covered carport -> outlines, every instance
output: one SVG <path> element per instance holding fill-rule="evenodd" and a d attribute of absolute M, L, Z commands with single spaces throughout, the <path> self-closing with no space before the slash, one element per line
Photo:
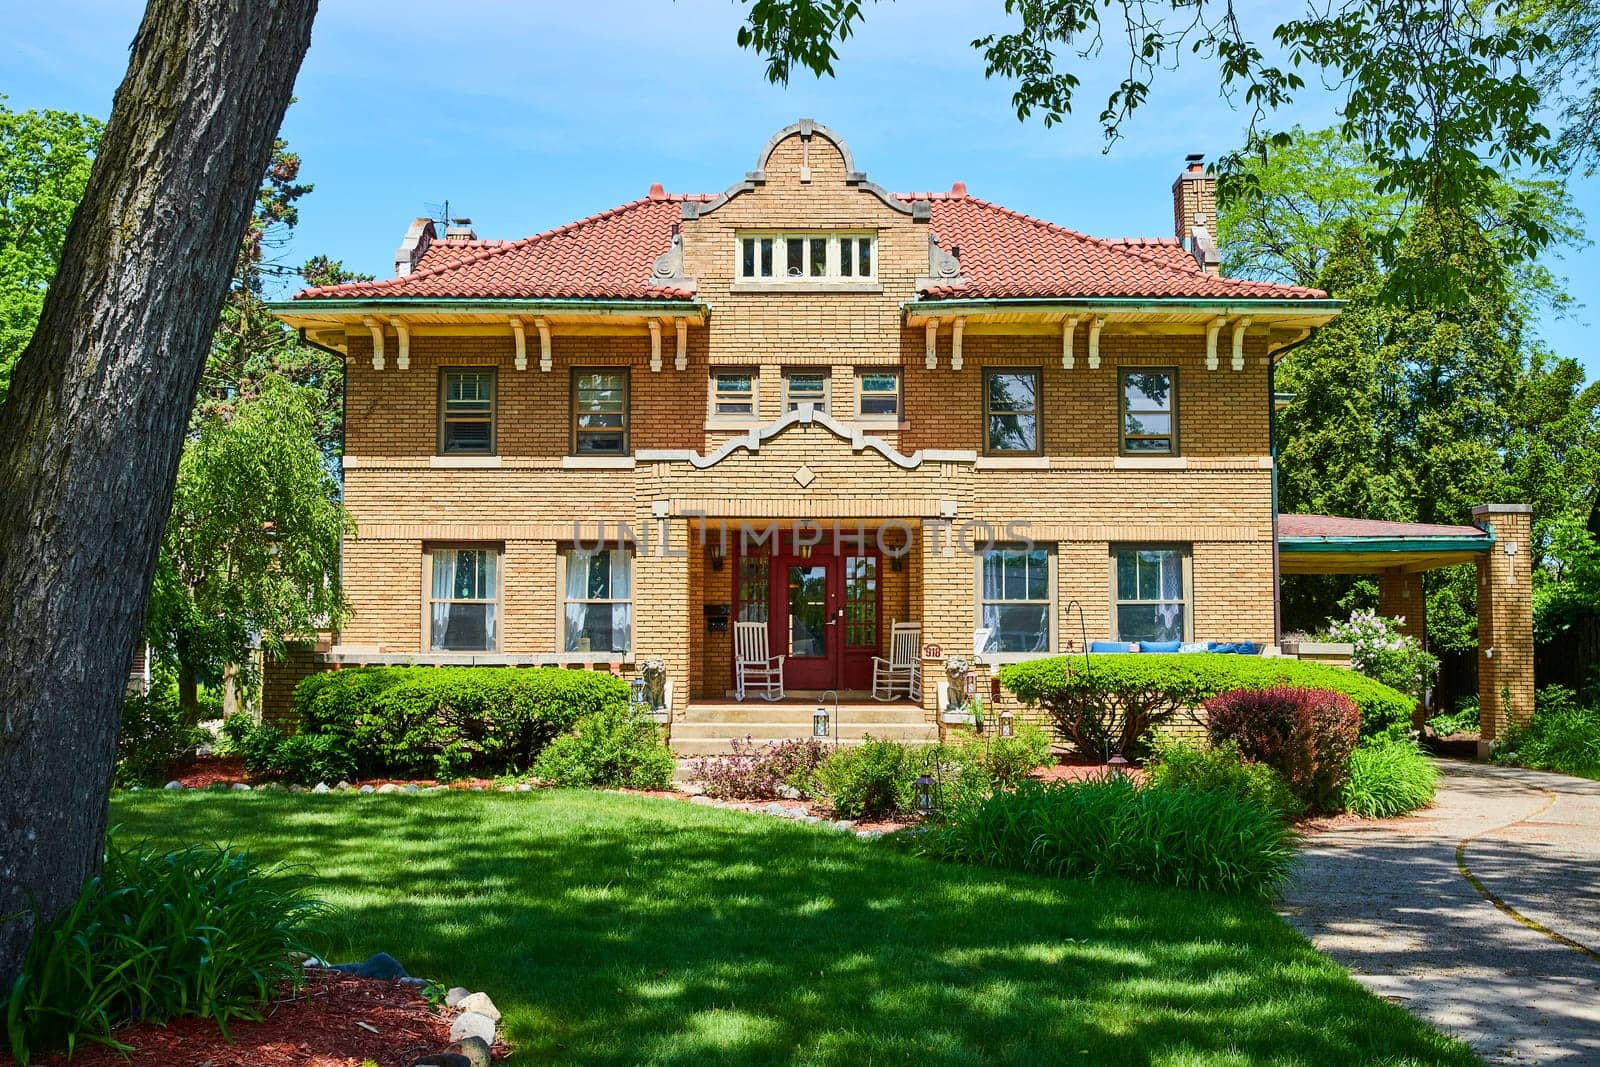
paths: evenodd
<path fill-rule="evenodd" d="M 1425 602 L 1421 573 L 1442 567 L 1472 562 L 1478 570 L 1478 675 L 1481 718 L 1480 750 L 1485 754 L 1510 721 L 1525 722 L 1534 710 L 1534 656 L 1530 543 L 1531 507 L 1519 504 L 1493 504 L 1474 508 L 1472 526 L 1404 523 L 1320 515 L 1280 514 L 1277 534 L 1280 574 L 1371 574 L 1379 580 L 1379 613 L 1404 619 L 1402 630 L 1421 639 L 1425 631 Z"/>

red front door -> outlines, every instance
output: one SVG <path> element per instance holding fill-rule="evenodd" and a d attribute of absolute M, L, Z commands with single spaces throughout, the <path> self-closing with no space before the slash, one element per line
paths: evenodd
<path fill-rule="evenodd" d="M 810 556 L 779 555 L 767 558 L 767 617 L 771 653 L 785 655 L 784 678 L 785 687 L 798 690 L 869 689 L 871 682 L 871 660 L 879 649 L 879 557 L 874 554 L 836 555 L 826 545 L 815 548 Z M 740 583 L 741 618 L 752 617 L 749 601 L 760 593 L 748 580 Z M 753 577 L 753 558 L 739 568 L 740 574 Z"/>

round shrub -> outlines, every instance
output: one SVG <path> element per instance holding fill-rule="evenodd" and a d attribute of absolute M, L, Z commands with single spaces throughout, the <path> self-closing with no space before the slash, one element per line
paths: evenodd
<path fill-rule="evenodd" d="M 542 751 L 532 768 L 535 776 L 562 786 L 663 789 L 670 785 L 676 764 L 654 720 L 625 706 L 618 708 L 607 708 L 580 719 L 572 732 L 558 738 Z"/>
<path fill-rule="evenodd" d="M 1244 758 L 1270 766 L 1280 773 L 1297 798 L 1311 811 L 1329 811 L 1338 809 L 1339 792 L 1347 777 L 1350 755 L 1357 745 L 1360 716 L 1353 702 L 1345 694 L 1328 690 L 1280 687 L 1258 690 L 1241 690 L 1219 694 L 1206 702 L 1207 728 L 1212 744 L 1232 743 Z"/>
<path fill-rule="evenodd" d="M 209 736 L 198 725 L 194 718 L 180 707 L 174 691 L 154 692 L 147 695 L 133 695 L 125 698 L 117 741 L 115 781 L 119 786 L 156 784 L 164 780 L 174 765 L 192 755 L 199 744 Z"/>
<path fill-rule="evenodd" d="M 545 746 L 585 716 L 628 708 L 628 684 L 604 672 L 554 668 L 458 667 L 368 667 L 319 673 L 302 680 L 295 689 L 294 712 L 301 718 L 302 732 L 339 736 L 363 775 L 456 777 L 470 772 L 484 775 L 528 768 Z"/>
<path fill-rule="evenodd" d="M 914 781 L 923 769 L 908 747 L 895 742 L 875 739 L 868 736 L 859 745 L 836 748 L 815 772 L 815 791 L 829 801 L 834 813 L 843 818 L 855 819 L 885 817 L 910 809 L 914 798 Z"/>
<path fill-rule="evenodd" d="M 1185 788 L 1225 792 L 1256 803 L 1286 819 L 1294 819 L 1304 810 L 1304 806 L 1277 771 L 1268 765 L 1245 760 L 1235 743 L 1228 741 L 1213 745 L 1201 744 L 1188 739 L 1171 738 L 1157 742 L 1154 750 L 1155 760 L 1145 768 L 1152 788 L 1166 789 Z"/>
<path fill-rule="evenodd" d="M 1341 792 L 1344 808 L 1354 814 L 1369 818 L 1386 818 L 1408 813 L 1431 804 L 1439 778 L 1439 770 L 1414 742 L 1391 742 L 1357 748 L 1350 758 L 1349 777 Z"/>
<path fill-rule="evenodd" d="M 1148 746 L 1151 731 L 1180 713 L 1191 714 L 1218 693 L 1288 686 L 1338 691 L 1359 707 L 1361 736 L 1405 738 L 1409 732 L 1415 701 L 1409 696 L 1351 670 L 1287 658 L 1213 653 L 1149 654 L 1148 653 L 1059 656 L 1008 665 L 1001 670 L 1001 682 L 1023 702 L 1040 707 L 1058 733 L 1085 755 L 1102 758 L 1118 752 L 1131 758 L 1142 754 Z"/>

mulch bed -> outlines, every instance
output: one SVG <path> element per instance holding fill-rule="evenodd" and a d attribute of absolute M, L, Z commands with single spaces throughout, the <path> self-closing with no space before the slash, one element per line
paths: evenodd
<path fill-rule="evenodd" d="M 298 992 L 268 1006 L 263 1022 L 236 1021 L 229 1026 L 231 1041 L 223 1037 L 214 1021 L 190 1018 L 175 1020 L 166 1025 L 136 1024 L 116 1032 L 117 1039 L 136 1049 L 126 1057 L 111 1048 L 93 1044 L 81 1046 L 69 1067 L 358 1067 L 368 1059 L 383 1067 L 407 1067 L 415 1059 L 449 1044 L 450 1015 L 433 1011 L 416 988 L 394 982 L 355 978 L 327 972 L 309 972 L 307 985 Z M 69 1061 L 63 1053 L 31 1061 L 42 1067 L 67 1067 Z M 12 1059 L 0 1054 L 0 1065 L 13 1065 Z M 360 1021 L 376 1029 L 376 1033 L 356 1024 Z"/>

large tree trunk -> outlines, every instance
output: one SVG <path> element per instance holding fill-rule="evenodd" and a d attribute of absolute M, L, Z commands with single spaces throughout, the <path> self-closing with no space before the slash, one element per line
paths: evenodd
<path fill-rule="evenodd" d="M 0 989 L 9 989 L 34 928 L 72 899 L 100 862 L 124 680 L 143 619 L 190 407 L 247 220 L 309 38 L 316 0 L 150 0 L 82 202 L 74 216 L 36 334 L 18 363 L 0 419 L 0 822 Z"/>

